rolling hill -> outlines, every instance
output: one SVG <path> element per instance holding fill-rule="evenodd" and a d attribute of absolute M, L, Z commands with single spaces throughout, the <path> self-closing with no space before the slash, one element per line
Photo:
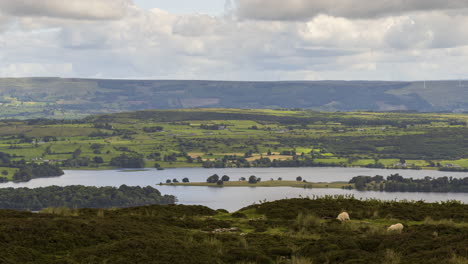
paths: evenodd
<path fill-rule="evenodd" d="M 249 82 L 203 81 L 133 80 L 66 79 L 60 78 L 2 78 L 0 82 L 0 118 L 15 118 L 19 119 L 44 117 L 49 118 L 79 118 L 92 114 L 112 113 L 126 111 L 154 109 L 207 108 L 252 108 L 261 109 L 284 108 L 299 108 L 329 111 L 347 111 L 360 110 L 383 111 L 409 110 L 431 112 L 441 111 L 450 112 L 468 112 L 468 85 L 458 81 L 441 81 L 419 82 L 346 81 L 301 81 L 279 82 Z"/>

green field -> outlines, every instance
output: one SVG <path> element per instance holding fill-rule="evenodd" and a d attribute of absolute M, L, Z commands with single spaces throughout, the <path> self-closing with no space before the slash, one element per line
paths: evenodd
<path fill-rule="evenodd" d="M 67 121 L 38 119 L 25 121 L 11 120 L 0 121 L 0 152 L 9 155 L 8 159 L 16 165 L 0 160 L 0 170 L 7 170 L 9 179 L 20 162 L 51 162 L 69 169 L 107 169 L 115 167 L 154 167 L 156 163 L 162 168 L 185 167 L 291 167 L 314 166 L 351 166 L 412 169 L 468 168 L 468 115 L 461 114 L 346 112 L 331 112 L 270 110 L 209 109 L 183 109 L 185 110 L 145 111 L 93 116 L 80 120 Z M 121 156 L 138 158 L 138 166 L 114 161 Z"/>

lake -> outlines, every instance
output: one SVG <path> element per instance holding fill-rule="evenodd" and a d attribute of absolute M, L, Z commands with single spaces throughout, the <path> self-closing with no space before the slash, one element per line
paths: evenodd
<path fill-rule="evenodd" d="M 308 189 L 285 187 L 239 187 L 225 188 L 203 187 L 171 186 L 155 186 L 169 179 L 176 179 L 180 181 L 186 177 L 192 182 L 204 182 L 208 176 L 215 174 L 231 176 L 231 180 L 237 180 L 241 177 L 247 178 L 251 175 L 261 177 L 264 181 L 281 177 L 285 180 L 294 180 L 298 175 L 310 182 L 322 182 L 349 181 L 352 177 L 360 175 L 372 176 L 379 175 L 386 176 L 397 173 L 405 177 L 419 178 L 447 176 L 457 178 L 468 177 L 468 173 L 445 172 L 425 170 L 390 170 L 359 168 L 263 168 L 233 169 L 176 168 L 159 171 L 152 169 L 137 171 L 114 170 L 102 171 L 65 171 L 65 175 L 60 177 L 35 179 L 26 183 L 8 183 L 0 184 L 0 188 L 12 187 L 17 188 L 22 187 L 35 188 L 55 185 L 60 186 L 76 185 L 95 186 L 113 186 L 117 187 L 124 184 L 131 186 L 154 186 L 164 194 L 176 195 L 180 204 L 197 205 L 203 205 L 216 209 L 222 208 L 230 211 L 234 211 L 246 206 L 265 200 L 269 201 L 287 198 L 308 197 L 330 195 L 353 195 L 357 198 L 374 198 L 384 200 L 423 200 L 429 202 L 452 200 L 458 200 L 468 204 L 468 195 L 464 193 L 415 193 L 361 192 L 354 190 L 330 189 Z"/>

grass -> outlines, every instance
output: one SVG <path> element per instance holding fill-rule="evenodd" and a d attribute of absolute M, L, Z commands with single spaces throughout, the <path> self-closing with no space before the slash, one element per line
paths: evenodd
<path fill-rule="evenodd" d="M 50 208 L 46 208 L 40 211 L 41 214 L 51 214 L 61 216 L 79 216 L 79 210 L 75 209 L 70 209 L 65 207 L 61 207 L 57 208 L 49 207 Z"/>
<path fill-rule="evenodd" d="M 8 180 L 12 180 L 13 179 L 13 175 L 17 172 L 18 169 L 14 168 L 4 167 L 0 167 L 0 177 L 4 177 L 8 179 Z M 5 176 L 4 172 L 8 173 Z"/>

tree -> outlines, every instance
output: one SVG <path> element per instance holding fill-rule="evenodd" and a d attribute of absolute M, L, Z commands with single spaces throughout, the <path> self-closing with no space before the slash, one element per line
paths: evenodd
<path fill-rule="evenodd" d="M 182 182 L 185 183 L 189 183 L 190 182 L 188 178 L 183 178 Z"/>
<path fill-rule="evenodd" d="M 299 176 L 296 178 L 296 182 L 297 181 L 299 182 L 303 180 L 301 176 Z"/>
<path fill-rule="evenodd" d="M 147 133 L 152 133 L 159 132 L 163 131 L 163 127 L 159 126 L 154 126 L 156 127 L 145 127 L 144 126 L 143 131 Z"/>
<path fill-rule="evenodd" d="M 230 177 L 226 175 L 222 176 L 221 180 L 224 182 L 229 182 L 230 181 Z"/>
<path fill-rule="evenodd" d="M 166 179 L 166 183 L 169 183 L 167 184 L 171 183 L 171 181 L 169 178 L 167 181 Z"/>
<path fill-rule="evenodd" d="M 51 145 L 48 145 L 45 150 L 43 155 L 46 156 L 44 155 L 48 155 L 52 154 L 51 147 Z"/>
<path fill-rule="evenodd" d="M 3 170 L 2 173 L 2 175 L 7 176 L 9 174 L 7 170 Z"/>
<path fill-rule="evenodd" d="M 213 175 L 207 178 L 207 183 L 216 183 L 220 180 L 218 175 L 216 174 Z"/>
<path fill-rule="evenodd" d="M 245 177 L 241 177 L 240 179 L 239 177 L 239 181 L 246 181 L 246 178 Z"/>
<path fill-rule="evenodd" d="M 248 181 L 250 185 L 251 184 L 256 184 L 257 182 L 258 181 L 256 176 L 252 175 L 253 176 L 250 176 Z"/>
<path fill-rule="evenodd" d="M 217 183 L 218 186 L 222 186 L 224 183 L 225 182 L 221 180 L 220 179 Z"/>
<path fill-rule="evenodd" d="M 82 152 L 80 148 L 79 148 L 75 150 L 72 155 L 73 159 L 74 159 L 78 158 L 81 154 Z"/>
<path fill-rule="evenodd" d="M 276 180 L 281 181 L 283 180 L 282 177 L 280 177 Z"/>
<path fill-rule="evenodd" d="M 104 163 L 104 161 L 102 157 L 98 156 L 97 156 L 93 158 L 93 161 L 96 163 L 100 164 Z"/>
<path fill-rule="evenodd" d="M 174 183 L 178 183 L 180 182 L 176 179 L 173 179 L 172 182 Z"/>
<path fill-rule="evenodd" d="M 115 157 L 111 159 L 110 164 L 112 166 L 124 168 L 144 168 L 145 164 L 144 159 L 140 156 L 128 156 L 124 154 L 123 154 L 118 157 Z"/>
<path fill-rule="evenodd" d="M 100 144 L 95 143 L 91 145 L 90 148 L 94 150 L 97 150 L 101 148 L 102 147 L 104 146 L 101 144 Z"/>
<path fill-rule="evenodd" d="M 16 182 L 27 182 L 31 180 L 32 178 L 32 172 L 29 170 L 21 170 L 17 172 L 13 175 L 13 181 Z"/>

